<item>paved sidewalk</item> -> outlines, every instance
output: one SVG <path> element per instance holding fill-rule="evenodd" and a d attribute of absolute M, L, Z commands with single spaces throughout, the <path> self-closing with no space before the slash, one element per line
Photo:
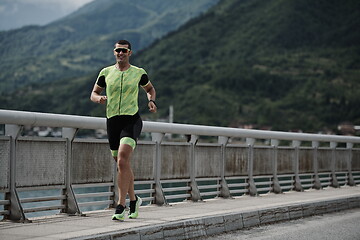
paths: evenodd
<path fill-rule="evenodd" d="M 190 239 L 254 226 L 332 212 L 360 207 L 360 186 L 350 187 L 346 186 L 339 188 L 329 188 L 321 190 L 312 190 L 304 192 L 290 192 L 282 194 L 269 194 L 256 197 L 244 196 L 231 199 L 224 199 L 220 198 L 201 202 L 188 202 L 173 204 L 166 206 L 148 206 L 140 207 L 139 219 L 127 219 L 123 222 L 111 221 L 113 210 L 107 210 L 87 213 L 86 217 L 59 215 L 33 219 L 33 223 L 15 223 L 6 221 L 0 222 L 0 239 L 10 240 L 15 239 L 51 240 L 58 239 L 133 239 L 137 240 L 150 239 Z"/>

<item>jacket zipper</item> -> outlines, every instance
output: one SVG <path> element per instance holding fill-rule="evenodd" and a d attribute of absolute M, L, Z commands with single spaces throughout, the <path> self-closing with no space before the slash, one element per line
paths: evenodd
<path fill-rule="evenodd" d="M 121 110 L 122 106 L 121 108 L 122 96 L 123 82 L 123 77 L 124 73 L 122 71 L 120 81 L 120 94 L 119 99 L 120 97 L 119 102 L 119 113 L 121 116 Z"/>

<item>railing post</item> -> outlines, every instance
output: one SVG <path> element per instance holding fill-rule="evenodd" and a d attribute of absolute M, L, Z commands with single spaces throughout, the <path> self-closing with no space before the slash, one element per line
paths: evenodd
<path fill-rule="evenodd" d="M 331 182 L 331 186 L 335 188 L 338 188 L 339 186 L 339 184 L 337 180 L 336 171 L 335 160 L 336 162 L 336 149 L 337 143 L 335 142 L 330 142 L 331 154 L 331 178 L 332 178 Z"/>
<path fill-rule="evenodd" d="M 278 151 L 279 141 L 275 139 L 271 139 L 272 153 L 272 159 L 273 177 L 273 192 L 276 193 L 282 193 L 281 187 L 279 183 L 277 169 L 277 157 Z"/>
<path fill-rule="evenodd" d="M 68 214 L 73 215 L 77 214 L 82 215 L 80 209 L 76 200 L 75 194 L 72 187 L 72 170 L 71 172 L 72 166 L 72 147 L 73 141 L 78 130 L 79 129 L 71 128 L 62 128 L 62 137 L 66 139 L 66 153 L 67 157 L 66 162 L 66 171 L 65 185 L 66 187 L 65 192 L 66 198 L 67 199 L 63 200 L 66 208 L 62 211 Z"/>
<path fill-rule="evenodd" d="M 226 198 L 232 197 L 231 196 L 225 177 L 225 170 L 226 150 L 226 146 L 228 142 L 229 138 L 227 137 L 219 136 L 218 139 L 218 143 L 221 144 L 221 167 L 220 165 L 221 171 L 221 180 L 220 184 L 221 186 L 220 193 L 221 197 Z"/>
<path fill-rule="evenodd" d="M 319 142 L 315 141 L 313 141 L 312 143 L 313 153 L 314 151 L 313 158 L 313 163 L 314 179 L 314 183 L 313 187 L 318 190 L 320 190 L 322 187 L 321 182 L 319 177 L 318 166 L 318 152 Z"/>
<path fill-rule="evenodd" d="M 347 164 L 348 174 L 348 185 L 351 186 L 355 186 L 355 182 L 353 178 L 352 171 L 352 153 L 353 143 L 347 143 L 346 148 L 347 146 L 348 152 Z"/>
<path fill-rule="evenodd" d="M 154 170 L 155 190 L 155 202 L 157 205 L 161 205 L 166 204 L 166 201 L 164 193 L 162 188 L 161 181 L 161 160 L 162 156 L 161 149 L 161 143 L 163 139 L 164 135 L 163 133 L 153 133 L 151 134 L 152 138 L 152 142 L 153 140 L 155 143 L 156 151 L 155 149 L 154 164 Z"/>
<path fill-rule="evenodd" d="M 249 192 L 250 196 L 256 196 L 258 195 L 256 185 L 254 181 L 253 174 L 253 161 L 254 155 L 253 153 L 254 149 L 255 139 L 251 138 L 246 138 L 246 143 L 248 147 L 248 173 L 249 181 L 248 179 L 249 187 Z"/>
<path fill-rule="evenodd" d="M 293 148 L 294 146 L 294 155 L 293 162 L 295 178 L 294 187 L 295 191 L 303 191 L 299 174 L 299 149 L 301 142 L 297 140 L 293 140 L 292 143 Z"/>
<path fill-rule="evenodd" d="M 16 147 L 17 140 L 22 130 L 22 126 L 17 125 L 5 124 L 5 135 L 10 136 L 10 166 L 9 193 L 6 193 L 5 198 L 6 200 L 10 200 L 10 207 L 5 206 L 5 210 L 9 210 L 10 214 L 4 216 L 4 219 L 15 221 L 24 222 L 32 222 L 26 218 L 22 207 L 20 201 L 16 188 L 16 165 L 17 151 Z"/>
<path fill-rule="evenodd" d="M 191 199 L 196 202 L 200 200 L 201 200 L 201 196 L 196 180 L 196 172 L 195 153 L 195 147 L 198 140 L 198 136 L 196 135 L 191 135 L 190 142 L 189 140 L 190 146 L 190 159 L 189 168 L 190 179 L 191 195 Z"/>

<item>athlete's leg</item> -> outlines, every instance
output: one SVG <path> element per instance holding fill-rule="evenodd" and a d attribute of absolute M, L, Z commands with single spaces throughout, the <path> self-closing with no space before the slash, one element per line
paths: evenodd
<path fill-rule="evenodd" d="M 135 195 L 133 190 L 131 191 L 129 192 L 130 187 L 133 189 L 134 183 L 134 178 L 133 173 L 131 167 L 130 161 L 133 150 L 133 147 L 127 144 L 120 144 L 117 163 L 118 165 L 118 178 L 119 202 L 120 205 L 125 206 L 127 192 L 128 193 L 131 200 L 135 199 Z"/>
<path fill-rule="evenodd" d="M 134 188 L 134 176 L 131 168 L 130 167 L 131 175 L 130 181 L 129 185 L 129 188 L 127 192 L 131 201 L 136 200 Z M 118 157 L 114 157 L 115 162 L 117 162 Z M 119 198 L 118 204 L 120 203 L 120 199 Z M 119 169 L 118 167 L 117 169 Z M 119 188 L 118 190 L 120 190 Z"/>
<path fill-rule="evenodd" d="M 121 138 L 120 143 L 121 146 L 123 144 L 131 146 L 133 150 L 135 149 L 136 145 L 136 140 L 140 135 L 142 127 L 142 121 L 139 115 L 137 114 L 135 115 L 134 115 L 132 119 L 132 123 L 124 127 Z M 130 201 L 135 201 L 136 199 L 134 188 L 134 177 L 133 172 L 131 168 L 131 162 L 129 158 L 129 173 L 130 171 L 129 178 L 129 183 L 128 187 L 127 192 L 129 195 Z"/>

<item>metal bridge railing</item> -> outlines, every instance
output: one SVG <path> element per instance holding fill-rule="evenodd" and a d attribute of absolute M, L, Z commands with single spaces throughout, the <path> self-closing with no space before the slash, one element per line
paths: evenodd
<path fill-rule="evenodd" d="M 195 201 L 216 197 L 234 197 L 246 194 L 253 196 L 270 192 L 279 193 L 292 190 L 299 191 L 328 187 L 353 186 L 360 183 L 360 137 L 252 130 L 218 127 L 150 122 L 144 121 L 143 133 L 151 133 L 151 140 L 140 141 L 133 155 L 132 161 L 135 178 L 135 190 L 146 202 L 160 205 L 175 201 L 191 200 Z M 69 214 L 80 214 L 97 206 L 102 208 L 113 207 L 117 200 L 116 181 L 116 166 L 110 154 L 107 141 L 102 139 L 75 138 L 79 129 L 106 129 L 106 120 L 102 118 L 18 111 L 0 110 L 0 124 L 5 124 L 5 135 L 0 137 L 0 197 L 0 214 L 6 219 L 27 221 L 30 213 L 54 210 Z M 47 137 L 29 137 L 20 135 L 24 126 L 41 126 L 62 128 L 62 137 L 55 138 Z M 189 136 L 188 141 L 179 142 L 164 138 L 165 134 L 176 134 Z M 215 144 L 198 141 L 203 136 L 217 137 Z M 267 140 L 268 144 L 259 144 L 259 140 Z M 238 143 L 233 139 L 243 139 Z M 283 140 L 291 144 L 283 145 Z"/>

